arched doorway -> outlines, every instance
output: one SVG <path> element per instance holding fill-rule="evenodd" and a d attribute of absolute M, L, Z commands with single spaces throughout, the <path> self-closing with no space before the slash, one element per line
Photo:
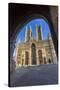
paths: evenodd
<path fill-rule="evenodd" d="M 32 63 L 33 65 L 36 64 L 36 47 L 34 43 L 31 45 L 31 53 Z"/>
<path fill-rule="evenodd" d="M 44 64 L 46 64 L 46 57 L 44 57 L 43 60 L 44 60 Z"/>
<path fill-rule="evenodd" d="M 48 62 L 51 63 L 51 59 L 49 57 Z"/>
<path fill-rule="evenodd" d="M 42 64 L 43 63 L 42 58 L 42 50 L 40 50 L 38 51 L 39 63 Z"/>
<path fill-rule="evenodd" d="M 56 24 L 53 24 L 57 21 L 58 23 L 58 20 L 56 20 L 56 16 L 58 15 L 58 7 L 56 6 L 54 7 L 46 5 L 45 6 L 41 5 L 35 5 L 37 6 L 33 5 L 29 4 L 25 6 L 26 5 L 19 5 L 15 3 L 9 3 L 9 32 L 10 32 L 9 36 L 10 40 L 9 38 L 9 45 L 10 43 L 13 47 L 12 42 L 11 44 L 11 40 L 13 42 L 14 39 L 15 41 L 16 36 L 19 31 L 19 28 L 22 28 L 24 25 L 25 24 L 31 20 L 37 18 L 41 18 L 43 15 L 43 19 L 44 17 L 48 20 L 51 31 L 52 36 L 54 43 L 55 48 L 57 56 L 58 56 L 58 47 L 57 49 L 58 45 L 58 39 L 57 41 L 58 37 L 57 37 L 56 36 L 55 34 L 57 34 L 57 36 L 58 36 L 58 26 L 57 22 Z M 12 57 L 12 54 L 14 50 L 13 48 L 10 48 L 10 45 L 9 46 L 10 50 L 9 48 L 10 52 L 9 58 Z M 53 15 L 52 16 L 51 18 L 51 13 L 52 14 L 55 14 Z M 56 33 L 55 32 L 55 28 L 56 30 L 57 33 Z M 9 61 L 9 66 L 10 64 L 10 59 Z M 33 10 L 31 7 L 33 6 Z M 22 13 L 26 12 L 25 14 Z M 26 6 L 25 7 L 25 8 L 22 7 Z M 21 12 L 22 9 L 23 12 Z M 44 12 L 45 10 L 45 14 Z M 56 28 L 57 26 L 57 30 Z M 28 11 L 28 14 L 27 12 Z"/>
<path fill-rule="evenodd" d="M 28 65 L 29 57 L 29 52 L 26 51 L 25 54 L 25 65 Z"/>

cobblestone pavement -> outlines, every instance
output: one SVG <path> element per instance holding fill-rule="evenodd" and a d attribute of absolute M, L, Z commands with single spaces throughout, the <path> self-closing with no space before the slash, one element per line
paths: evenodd
<path fill-rule="evenodd" d="M 13 72 L 10 76 L 10 85 L 11 87 L 22 86 L 28 86 L 41 85 L 47 85 L 54 84 L 58 84 L 58 65 L 56 64 L 49 64 L 45 65 L 41 65 L 37 66 L 27 67 L 24 68 L 24 67 L 16 69 L 15 72 Z"/>

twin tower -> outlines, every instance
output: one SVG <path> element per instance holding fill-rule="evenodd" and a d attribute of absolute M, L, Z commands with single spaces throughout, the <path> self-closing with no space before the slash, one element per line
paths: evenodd
<path fill-rule="evenodd" d="M 32 27 L 30 26 L 28 29 L 26 26 L 25 37 L 25 42 L 29 42 L 30 40 L 34 40 L 33 39 Z M 36 41 L 42 40 L 42 29 L 41 25 L 37 25 L 36 23 Z"/>

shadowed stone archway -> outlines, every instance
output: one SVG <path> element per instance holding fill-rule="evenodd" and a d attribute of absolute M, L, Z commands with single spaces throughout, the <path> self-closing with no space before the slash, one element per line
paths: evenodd
<path fill-rule="evenodd" d="M 9 27 L 8 26 L 9 32 L 9 37 L 8 35 L 9 39 L 9 63 L 8 61 L 9 65 L 9 73 L 10 71 L 10 61 L 12 57 L 14 50 L 15 46 L 15 42 L 17 34 L 18 34 L 20 29 L 24 27 L 23 26 L 27 24 L 27 23 L 33 19 L 40 18 L 42 18 L 49 24 L 50 30 L 52 37 L 54 45 L 56 52 L 57 58 L 58 56 L 58 6 L 54 6 L 42 5 L 38 5 L 24 4 L 13 3 L 9 3 L 8 6 L 8 13 Z"/>
<path fill-rule="evenodd" d="M 55 48 L 57 56 L 58 54 L 58 49 L 57 48 L 58 44 L 57 46 L 58 42 L 58 24 L 57 26 L 58 22 L 58 7 L 56 6 L 40 5 L 36 5 L 26 4 L 10 3 L 9 4 L 9 34 L 10 40 L 8 41 L 13 42 L 14 41 L 16 37 L 19 32 L 19 28 L 20 29 L 30 21 L 33 19 L 39 18 L 43 18 L 44 19 L 48 22 L 50 29 L 51 33 Z"/>

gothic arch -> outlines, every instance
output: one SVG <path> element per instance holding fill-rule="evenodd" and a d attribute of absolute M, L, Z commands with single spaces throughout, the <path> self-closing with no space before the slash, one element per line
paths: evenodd
<path fill-rule="evenodd" d="M 58 56 L 58 49 L 57 48 L 58 44 L 57 46 L 58 42 L 57 40 L 58 38 L 58 24 L 57 26 L 58 21 L 58 17 L 59 16 L 57 16 L 57 19 L 57 20 L 53 18 L 56 18 L 56 15 L 59 15 L 58 14 L 58 7 L 56 6 L 40 5 L 37 5 L 25 4 L 21 5 L 23 4 L 11 3 L 9 3 L 9 9 L 8 7 L 9 11 L 9 29 L 10 35 L 9 33 L 10 41 L 9 43 L 13 44 L 10 42 L 14 42 L 15 39 L 18 32 L 19 32 L 19 27 L 21 29 L 23 26 L 27 24 L 30 20 L 38 18 L 42 18 L 48 22 L 52 36 L 55 47 L 56 53 Z M 52 22 L 55 21 L 53 22 L 57 21 L 56 23 L 56 25 Z M 54 14 L 55 15 L 51 16 L 52 12 Z M 26 12 L 25 14 L 23 13 Z M 25 7 L 23 6 L 25 5 Z M 33 10 L 32 8 L 33 6 Z M 11 53 L 13 53 L 12 51 Z"/>
<path fill-rule="evenodd" d="M 50 28 L 50 24 L 49 21 L 46 17 L 41 14 L 33 14 L 28 16 L 30 17 L 23 23 L 19 23 L 16 28 L 15 31 L 14 35 L 13 35 L 16 40 L 16 38 L 21 29 L 27 24 L 31 21 L 37 19 L 43 19 L 47 24 L 48 22 L 48 24 Z"/>
<path fill-rule="evenodd" d="M 58 59 L 58 7 L 56 6 L 40 5 L 36 5 L 26 4 L 10 3 L 8 5 L 8 11 L 9 9 L 8 14 L 9 23 L 8 26 L 9 24 L 8 30 L 9 28 L 9 34 L 8 32 L 9 36 L 9 41 L 8 39 L 9 43 L 9 62 L 8 60 L 9 68 L 9 73 L 10 71 L 10 62 L 12 59 L 13 51 L 14 53 L 15 43 L 16 37 L 19 32 L 19 28 L 20 29 L 30 21 L 30 20 L 38 18 L 44 18 L 42 19 L 47 20 L 49 25 L 52 37 L 56 52 L 57 56 Z M 55 11 L 57 15 L 57 21 L 56 18 Z M 52 22 L 56 22 L 56 24 L 54 23 Z M 53 14 L 52 16 L 50 15 Z"/>
<path fill-rule="evenodd" d="M 54 30 L 48 18 L 40 14 L 33 14 L 28 16 L 30 17 L 22 23 L 18 24 L 15 30 L 14 34 L 12 38 L 13 38 L 13 42 L 14 40 L 15 42 L 17 35 L 20 31 L 26 24 L 32 20 L 37 19 L 41 19 L 41 18 L 47 22 L 49 26 L 51 34 L 52 34 L 52 39 L 55 39 L 52 41 L 54 42 L 56 53 L 57 51 L 57 43 L 58 45 L 57 41 L 58 40 L 53 38 L 57 38 L 54 36 L 56 36 L 54 32 Z M 20 29 L 20 30 L 19 31 L 19 29 Z M 56 40 L 56 41 L 55 42 L 55 40 Z"/>

